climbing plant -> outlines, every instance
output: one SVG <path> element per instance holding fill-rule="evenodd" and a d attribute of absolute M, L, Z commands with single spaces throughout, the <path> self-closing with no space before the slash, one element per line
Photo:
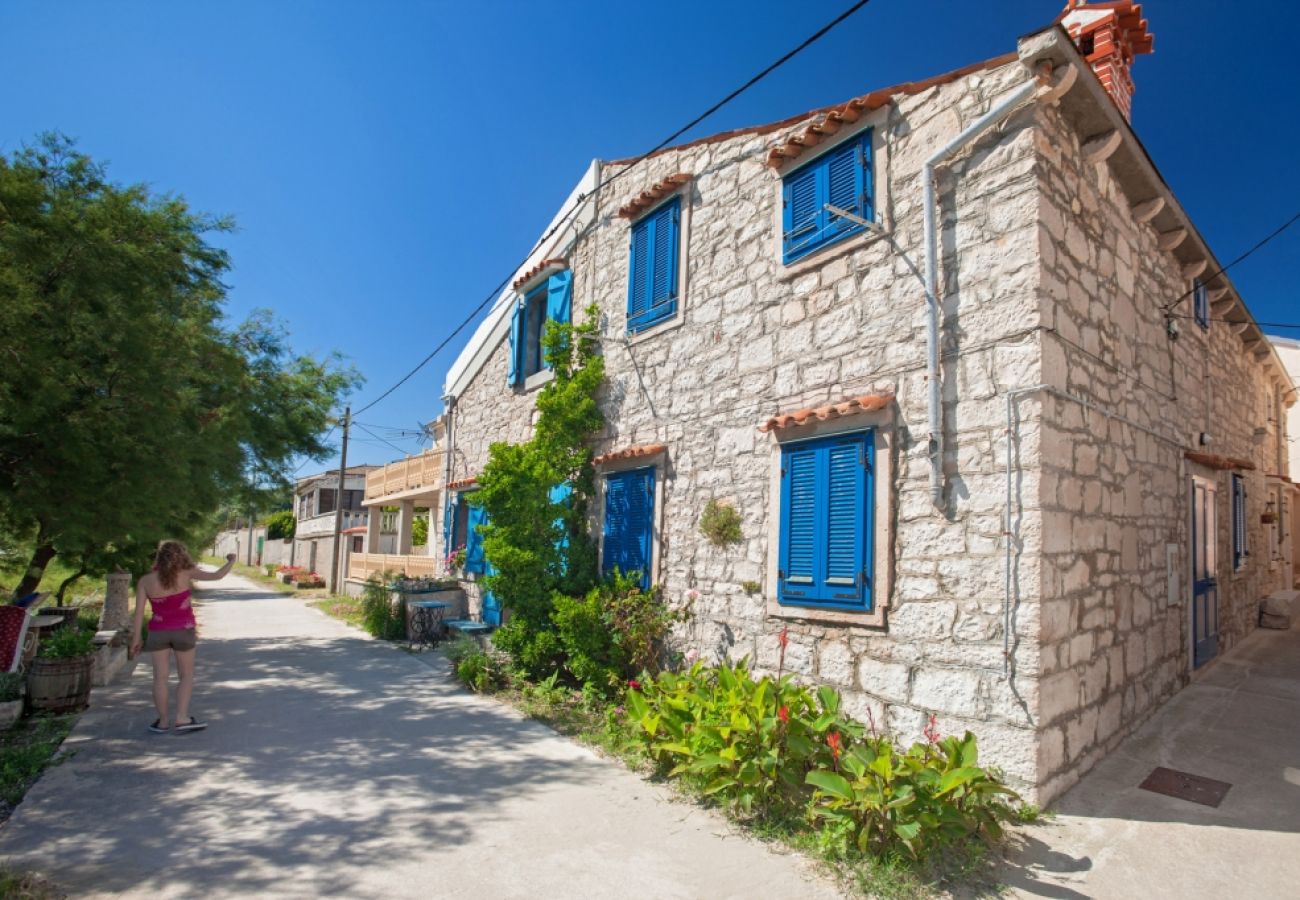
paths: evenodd
<path fill-rule="evenodd" d="M 543 338 L 545 359 L 554 376 L 536 395 L 537 418 L 533 438 L 521 444 L 494 443 L 470 502 L 485 507 L 489 524 L 482 528 L 485 555 L 493 571 L 484 582 L 510 612 L 509 621 L 493 636 L 496 644 L 511 655 L 517 667 L 538 677 L 555 670 L 564 655 L 551 618 L 556 595 L 583 596 L 598 582 L 596 546 L 587 528 L 588 509 L 596 488 L 589 441 L 603 427 L 604 419 L 595 399 L 605 374 L 597 336 L 598 310 L 590 306 L 581 325 L 548 322 Z"/>

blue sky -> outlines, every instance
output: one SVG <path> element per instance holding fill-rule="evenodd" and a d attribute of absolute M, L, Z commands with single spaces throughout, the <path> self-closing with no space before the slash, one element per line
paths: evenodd
<path fill-rule="evenodd" d="M 83 151 L 109 164 L 111 177 L 184 195 L 196 209 L 235 216 L 240 231 L 220 241 L 233 254 L 229 313 L 239 319 L 255 308 L 271 307 L 288 326 L 295 350 L 344 353 L 368 378 L 353 405 L 367 404 L 435 346 L 523 257 L 593 157 L 624 158 L 654 145 L 848 6 L 848 0 L 789 2 L 659 0 L 651 6 L 585 2 L 368 2 L 48 3 L 0 1 L 0 152 L 9 152 L 48 128 L 76 136 Z M 1300 209 L 1300 181 L 1293 176 L 1300 123 L 1300 87 L 1286 68 L 1300 25 L 1300 4 L 1270 0 L 1241 5 L 1212 0 L 1145 3 L 1157 52 L 1136 61 L 1134 125 L 1153 158 L 1221 261 L 1228 262 Z M 1016 37 L 1044 26 L 1058 14 L 1064 0 L 874 0 L 865 9 L 697 129 L 695 135 L 778 119 L 898 82 L 922 78 L 1015 49 Z M 1259 321 L 1300 322 L 1293 279 L 1300 261 L 1300 223 L 1230 273 Z M 410 428 L 438 413 L 441 381 L 469 330 L 412 380 L 360 420 L 366 424 Z M 350 459 L 380 463 L 397 455 L 394 449 L 359 432 Z M 414 452 L 415 442 L 394 436 L 398 448 Z"/>

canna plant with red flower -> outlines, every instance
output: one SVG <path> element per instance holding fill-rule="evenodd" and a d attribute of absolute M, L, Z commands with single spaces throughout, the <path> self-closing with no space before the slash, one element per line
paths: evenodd
<path fill-rule="evenodd" d="M 926 725 L 923 730 L 923 735 L 930 744 L 938 744 L 941 739 L 937 726 L 937 717 L 932 713 L 928 719 Z"/>
<path fill-rule="evenodd" d="M 783 705 L 778 708 L 777 716 L 781 723 L 788 726 L 790 719 L 789 710 L 788 706 Z"/>
<path fill-rule="evenodd" d="M 779 681 L 783 673 L 785 655 L 789 640 L 788 633 L 788 625 L 784 625 L 781 630 L 778 636 L 779 649 L 779 661 L 777 677 Z"/>
<path fill-rule="evenodd" d="M 641 686 L 640 682 L 636 679 L 629 679 L 627 682 L 627 687 L 632 690 L 637 691 L 641 690 Z"/>
<path fill-rule="evenodd" d="M 842 739 L 838 732 L 832 731 L 826 735 L 826 742 L 830 749 L 832 757 L 833 767 L 838 770 L 839 761 L 842 751 Z"/>

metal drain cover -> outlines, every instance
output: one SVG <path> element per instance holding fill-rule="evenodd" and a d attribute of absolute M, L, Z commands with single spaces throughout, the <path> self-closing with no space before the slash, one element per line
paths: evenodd
<path fill-rule="evenodd" d="M 1228 783 L 1162 767 L 1156 767 L 1139 786 L 1142 789 L 1204 805 L 1217 808 L 1232 785 Z"/>

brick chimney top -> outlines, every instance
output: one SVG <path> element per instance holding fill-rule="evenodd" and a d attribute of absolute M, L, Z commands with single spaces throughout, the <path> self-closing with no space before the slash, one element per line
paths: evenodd
<path fill-rule="evenodd" d="M 1130 1 L 1089 3 L 1084 0 L 1068 0 L 1068 4 L 1058 20 L 1067 30 L 1078 48 L 1125 117 L 1131 119 L 1132 96 L 1135 90 L 1130 70 L 1136 55 L 1152 53 L 1154 37 L 1148 30 L 1148 24 L 1141 14 L 1141 5 Z"/>

